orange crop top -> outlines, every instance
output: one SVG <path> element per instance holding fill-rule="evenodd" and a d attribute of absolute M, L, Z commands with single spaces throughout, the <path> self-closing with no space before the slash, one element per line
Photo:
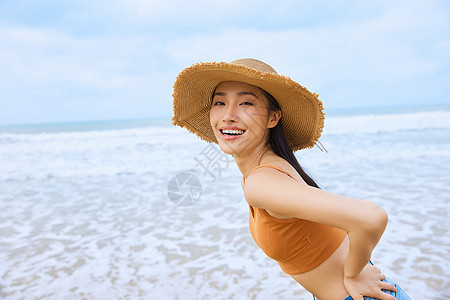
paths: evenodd
<path fill-rule="evenodd" d="M 310 221 L 297 218 L 281 219 L 273 217 L 264 209 L 253 207 L 249 205 L 249 225 L 251 234 L 257 245 L 271 258 L 277 261 L 283 271 L 287 274 L 297 274 L 306 272 L 315 268 L 327 259 L 339 246 L 347 234 L 344 230 L 326 225 Z M 250 173 L 257 168 L 265 166 L 274 168 L 286 174 L 295 180 L 289 173 L 275 166 L 269 165 L 259 165 L 253 169 Z M 243 179 L 245 185 L 245 176 Z"/>

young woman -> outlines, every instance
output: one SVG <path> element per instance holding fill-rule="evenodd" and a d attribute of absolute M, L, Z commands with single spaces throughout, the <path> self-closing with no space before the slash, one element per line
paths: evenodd
<path fill-rule="evenodd" d="M 270 257 L 279 262 L 280 268 L 320 300 L 379 299 L 383 300 L 410 299 L 401 288 L 383 275 L 378 268 L 370 263 L 371 253 L 384 232 L 387 222 L 387 213 L 371 202 L 338 196 L 320 189 L 314 181 L 302 169 L 292 151 L 314 146 L 322 133 L 324 117 L 322 103 L 317 96 L 289 78 L 277 74 L 273 68 L 263 62 L 252 59 L 242 59 L 227 63 L 199 63 L 183 70 L 178 76 L 174 86 L 174 109 L 173 124 L 186 128 L 208 142 L 218 143 L 224 152 L 233 156 L 243 176 L 241 183 L 245 198 L 249 205 L 249 221 L 250 231 L 257 245 Z"/>

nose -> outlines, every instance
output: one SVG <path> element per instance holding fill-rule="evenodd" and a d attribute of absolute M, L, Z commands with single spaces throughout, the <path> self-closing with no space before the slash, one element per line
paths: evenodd
<path fill-rule="evenodd" d="M 224 115 L 223 116 L 223 122 L 236 122 L 237 120 L 237 113 L 236 115 L 237 109 L 232 105 L 228 105 Z"/>

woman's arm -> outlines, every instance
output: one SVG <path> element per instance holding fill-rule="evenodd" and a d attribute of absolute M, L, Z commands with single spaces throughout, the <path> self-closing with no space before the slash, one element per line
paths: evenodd
<path fill-rule="evenodd" d="M 368 262 L 372 252 L 382 235 L 387 223 L 387 214 L 375 204 L 370 202 L 336 195 L 295 181 L 278 171 L 267 168 L 255 170 L 245 183 L 244 192 L 245 199 L 250 205 L 266 209 L 282 215 L 300 218 L 340 228 L 348 232 L 350 247 L 344 271 L 346 277 L 351 278 L 358 276 Z"/>

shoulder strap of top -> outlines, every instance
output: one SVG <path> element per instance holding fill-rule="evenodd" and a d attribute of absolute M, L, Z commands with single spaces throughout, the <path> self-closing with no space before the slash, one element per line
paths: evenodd
<path fill-rule="evenodd" d="M 293 177 L 286 171 L 276 166 L 267 164 L 262 164 L 264 165 L 259 165 L 252 169 L 249 174 L 248 176 L 256 169 L 262 167 L 271 167 L 278 170 L 279 171 L 284 173 L 291 177 L 293 179 L 297 181 L 298 180 Z M 243 176 L 244 184 L 245 182 L 245 177 Z"/>

